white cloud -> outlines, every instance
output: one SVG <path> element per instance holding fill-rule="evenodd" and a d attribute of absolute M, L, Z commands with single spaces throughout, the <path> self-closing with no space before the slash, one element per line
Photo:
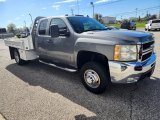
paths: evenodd
<path fill-rule="evenodd" d="M 0 2 L 6 2 L 6 0 L 0 0 Z"/>
<path fill-rule="evenodd" d="M 70 5 L 71 7 L 75 7 L 75 5 Z"/>
<path fill-rule="evenodd" d="M 51 6 L 57 10 L 59 10 L 60 5 L 53 5 Z"/>
<path fill-rule="evenodd" d="M 17 21 L 20 20 L 20 17 L 16 17 L 17 18 L 13 19 Z"/>
<path fill-rule="evenodd" d="M 64 1 L 56 2 L 54 3 L 59 4 L 68 3 L 75 2 L 77 0 L 62 0 Z"/>
<path fill-rule="evenodd" d="M 108 2 L 119 1 L 117 0 L 98 0 L 94 3 L 96 4 L 103 3 L 107 2 L 106 3 Z"/>
<path fill-rule="evenodd" d="M 7 22 L 8 24 L 14 22 L 11 20 L 7 20 Z"/>
<path fill-rule="evenodd" d="M 44 7 L 41 9 L 45 10 L 48 8 Z"/>
<path fill-rule="evenodd" d="M 110 1 L 111 0 L 98 0 L 94 3 L 99 4 L 97 3 L 102 3 Z"/>

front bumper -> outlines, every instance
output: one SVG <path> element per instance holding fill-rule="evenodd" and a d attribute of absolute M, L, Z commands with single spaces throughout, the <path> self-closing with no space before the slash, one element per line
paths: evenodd
<path fill-rule="evenodd" d="M 133 83 L 138 81 L 143 78 L 148 77 L 153 73 L 155 67 L 156 59 L 156 54 L 154 53 L 149 59 L 143 62 L 123 62 L 109 61 L 109 66 L 111 81 L 113 83 Z"/>

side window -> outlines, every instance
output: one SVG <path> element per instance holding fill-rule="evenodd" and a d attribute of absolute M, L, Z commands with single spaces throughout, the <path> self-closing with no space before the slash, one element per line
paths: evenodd
<path fill-rule="evenodd" d="M 58 18 L 53 18 L 51 21 L 50 25 L 54 25 L 52 24 L 58 25 L 59 29 L 60 36 L 63 36 L 66 32 L 67 31 L 68 31 L 67 27 L 65 23 L 62 19 Z M 50 35 L 50 31 L 49 29 L 49 33 Z"/>
<path fill-rule="evenodd" d="M 51 21 L 51 25 L 55 24 L 58 25 L 59 29 L 62 29 L 67 27 L 65 23 L 62 19 L 57 18 L 53 18 Z"/>
<path fill-rule="evenodd" d="M 39 32 L 38 30 L 39 34 L 40 35 L 45 35 L 46 34 L 47 24 L 48 20 L 46 19 L 44 20 L 42 20 L 39 27 Z"/>

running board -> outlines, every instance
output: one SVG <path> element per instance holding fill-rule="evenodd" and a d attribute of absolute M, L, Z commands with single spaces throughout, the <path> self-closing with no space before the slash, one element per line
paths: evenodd
<path fill-rule="evenodd" d="M 59 69 L 64 70 L 70 72 L 76 72 L 78 71 L 74 69 L 64 68 L 51 63 L 49 63 L 39 60 L 39 62 L 40 62 L 47 65 L 55 67 Z"/>

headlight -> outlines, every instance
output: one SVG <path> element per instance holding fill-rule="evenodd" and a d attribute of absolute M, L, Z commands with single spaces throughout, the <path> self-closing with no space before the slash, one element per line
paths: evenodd
<path fill-rule="evenodd" d="M 114 60 L 119 61 L 133 61 L 137 60 L 137 46 L 135 45 L 115 45 L 114 58 Z"/>

